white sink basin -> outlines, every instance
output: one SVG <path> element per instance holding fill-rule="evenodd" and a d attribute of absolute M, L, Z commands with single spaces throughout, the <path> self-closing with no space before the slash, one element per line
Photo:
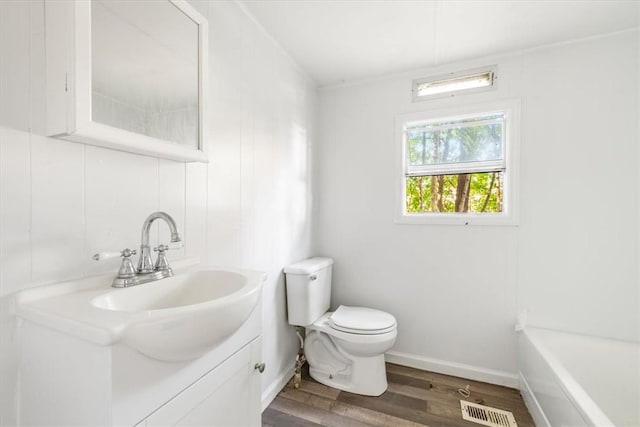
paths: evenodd
<path fill-rule="evenodd" d="M 247 283 L 246 276 L 241 273 L 221 270 L 205 270 L 184 274 L 152 283 L 160 286 L 137 286 L 125 289 L 114 289 L 95 298 L 90 302 L 96 307 L 108 310 L 132 312 L 162 310 L 206 303 L 221 299 L 234 294 L 241 290 Z"/>
<path fill-rule="evenodd" d="M 97 285 L 101 278 L 91 278 L 75 282 L 32 289 L 19 295 L 17 302 L 17 315 L 102 345 L 111 345 L 121 342 L 152 358 L 164 361 L 186 361 L 199 357 L 231 335 L 248 319 L 258 300 L 264 274 L 252 271 L 221 269 L 205 269 L 178 273 L 173 277 L 128 288 L 116 289 L 103 284 Z M 110 283 L 112 275 L 104 277 Z"/>
<path fill-rule="evenodd" d="M 137 314 L 136 319 L 127 327 L 123 338 L 126 343 L 146 355 L 160 360 L 173 361 L 189 360 L 198 357 L 238 329 L 248 318 L 258 299 L 258 288 L 245 273 L 216 270 L 205 270 L 178 275 L 158 281 L 124 289 L 116 289 L 93 298 L 90 303 L 100 309 Z"/>

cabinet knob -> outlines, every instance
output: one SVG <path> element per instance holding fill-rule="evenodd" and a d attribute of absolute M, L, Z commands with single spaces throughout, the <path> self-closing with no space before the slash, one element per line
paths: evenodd
<path fill-rule="evenodd" d="M 264 362 L 260 362 L 262 363 L 256 363 L 254 367 L 255 370 L 257 370 L 261 373 L 265 372 L 264 371 L 266 366 Z"/>

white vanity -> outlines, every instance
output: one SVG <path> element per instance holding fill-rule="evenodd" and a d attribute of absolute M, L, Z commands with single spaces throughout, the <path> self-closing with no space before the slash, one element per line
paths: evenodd
<path fill-rule="evenodd" d="M 175 276 L 129 288 L 111 288 L 112 274 L 27 290 L 17 296 L 16 313 L 19 319 L 18 336 L 21 354 L 20 377 L 20 424 L 25 425 L 107 426 L 116 425 L 200 425 L 247 426 L 260 425 L 260 372 L 265 367 L 261 363 L 261 313 L 260 295 L 264 274 L 250 271 L 180 266 L 174 266 Z"/>

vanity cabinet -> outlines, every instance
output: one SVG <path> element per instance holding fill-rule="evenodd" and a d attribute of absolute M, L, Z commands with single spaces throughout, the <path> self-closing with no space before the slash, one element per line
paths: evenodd
<path fill-rule="evenodd" d="M 29 312 L 18 308 L 17 340 L 20 354 L 19 414 L 20 425 L 39 426 L 63 425 L 70 426 L 260 426 L 261 374 L 256 365 L 262 363 L 261 348 L 262 316 L 260 299 L 248 319 L 231 335 L 200 357 L 193 360 L 178 362 L 163 361 L 146 356 L 124 342 L 103 345 L 90 341 L 81 333 L 70 334 L 56 329 L 56 325 L 71 321 L 67 318 L 55 320 L 36 303 L 31 304 Z"/>
<path fill-rule="evenodd" d="M 177 426 L 219 426 L 232 427 L 259 426 L 261 422 L 259 409 L 260 405 L 260 377 L 254 361 L 260 359 L 260 339 L 258 338 L 227 359 L 223 363 L 176 396 L 148 417 L 138 425 L 142 427 Z"/>

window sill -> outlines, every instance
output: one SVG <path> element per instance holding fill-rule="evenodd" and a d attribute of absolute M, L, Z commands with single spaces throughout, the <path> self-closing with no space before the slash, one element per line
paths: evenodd
<path fill-rule="evenodd" d="M 425 214 L 405 214 L 397 215 L 394 221 L 396 224 L 407 225 L 450 225 L 473 226 L 518 226 L 518 221 L 513 215 L 501 214 L 447 214 L 427 213 Z"/>

